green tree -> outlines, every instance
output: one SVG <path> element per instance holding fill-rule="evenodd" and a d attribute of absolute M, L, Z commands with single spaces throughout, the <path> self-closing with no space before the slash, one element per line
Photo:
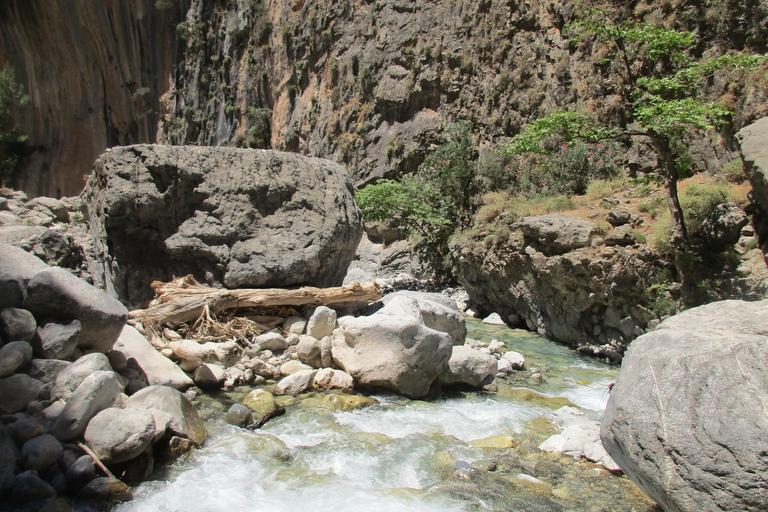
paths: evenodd
<path fill-rule="evenodd" d="M 19 107 L 27 105 L 30 98 L 25 94 L 22 86 L 16 82 L 15 71 L 11 65 L 6 65 L 0 73 L 0 184 L 4 185 L 9 184 L 18 177 L 19 165 L 19 156 L 27 136 L 19 134 L 18 126 L 15 120 L 15 113 Z"/>
<path fill-rule="evenodd" d="M 723 70 L 737 71 L 751 69 L 763 60 L 765 56 L 742 53 L 725 55 L 714 58 L 695 58 L 692 54 L 698 41 L 693 33 L 667 29 L 656 24 L 631 21 L 615 22 L 607 11 L 592 9 L 583 18 L 567 27 L 577 35 L 571 43 L 585 50 L 588 44 L 602 44 L 608 46 L 609 54 L 600 64 L 608 67 L 608 82 L 620 99 L 624 114 L 622 122 L 614 126 L 604 126 L 586 113 L 560 111 L 538 120 L 515 138 L 507 148 L 508 153 L 517 154 L 529 151 L 546 152 L 546 141 L 555 135 L 566 140 L 582 139 L 590 141 L 620 138 L 638 137 L 646 139 L 657 155 L 662 167 L 660 175 L 665 185 L 672 222 L 674 246 L 683 250 L 689 246 L 688 235 L 678 197 L 677 185 L 682 173 L 688 171 L 689 161 L 684 136 L 694 130 L 710 130 L 723 123 L 730 112 L 723 106 L 703 100 L 701 92 L 702 83 L 716 72 Z"/>

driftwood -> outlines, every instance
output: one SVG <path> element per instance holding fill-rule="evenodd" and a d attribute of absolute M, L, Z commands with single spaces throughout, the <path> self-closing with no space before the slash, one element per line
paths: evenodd
<path fill-rule="evenodd" d="M 130 311 L 130 318 L 156 325 L 177 325 L 198 320 L 202 316 L 240 308 L 278 306 L 324 305 L 334 305 L 358 301 L 374 302 L 380 299 L 382 295 L 381 288 L 375 283 L 361 284 L 357 281 L 351 285 L 333 288 L 323 288 L 305 287 L 293 290 L 283 289 L 223 289 L 213 288 L 199 284 L 192 276 L 175 279 L 169 283 L 154 282 L 152 285 L 157 295 L 147 309 Z"/>

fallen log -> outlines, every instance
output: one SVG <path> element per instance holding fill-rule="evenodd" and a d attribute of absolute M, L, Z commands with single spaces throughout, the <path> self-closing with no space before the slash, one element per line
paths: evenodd
<path fill-rule="evenodd" d="M 361 284 L 357 281 L 351 285 L 332 288 L 303 287 L 295 290 L 283 289 L 218 289 L 199 284 L 191 274 L 181 278 L 177 278 L 168 283 L 154 282 L 152 285 L 157 295 L 147 309 L 133 310 L 129 315 L 131 319 L 147 322 L 157 325 L 177 325 L 197 320 L 203 313 L 216 314 L 228 310 L 252 307 L 317 305 L 337 305 L 355 301 L 375 302 L 381 298 L 382 292 L 378 284 L 374 283 Z"/>

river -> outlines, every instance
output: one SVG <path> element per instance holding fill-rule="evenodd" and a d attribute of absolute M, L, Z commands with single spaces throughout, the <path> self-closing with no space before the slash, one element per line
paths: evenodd
<path fill-rule="evenodd" d="M 370 511 L 392 512 L 511 511 L 587 511 L 591 512 L 652 511 L 654 507 L 626 477 L 613 475 L 596 465 L 557 454 L 545 454 L 534 448 L 556 430 L 546 417 L 556 406 L 523 399 L 508 389 L 523 386 L 551 397 L 565 397 L 598 420 L 608 398 L 608 384 L 616 378 L 617 368 L 579 356 L 566 347 L 530 333 L 468 321 L 469 336 L 485 342 L 497 339 L 526 357 L 528 370 L 497 380 L 499 391 L 453 393 L 436 402 L 415 401 L 393 396 L 376 396 L 379 404 L 351 411 L 332 410 L 319 396 L 296 401 L 282 417 L 269 421 L 262 430 L 253 432 L 229 426 L 222 421 L 227 395 L 222 393 L 218 401 L 202 397 L 198 404 L 211 434 L 204 446 L 157 472 L 154 480 L 134 488 L 134 501 L 118 506 L 114 512 L 165 511 L 267 511 L 271 512 Z M 543 375 L 542 381 L 532 380 L 530 368 L 535 368 Z"/>

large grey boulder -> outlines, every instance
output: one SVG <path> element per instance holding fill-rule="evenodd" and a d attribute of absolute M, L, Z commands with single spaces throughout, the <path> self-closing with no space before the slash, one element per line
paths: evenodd
<path fill-rule="evenodd" d="M 98 352 L 83 356 L 73 363 L 62 368 L 55 378 L 55 384 L 51 392 L 51 400 L 61 399 L 68 400 L 69 397 L 88 376 L 98 371 L 111 371 L 112 369 L 108 359 L 104 354 Z"/>
<path fill-rule="evenodd" d="M 73 354 L 77 346 L 78 337 L 81 330 L 81 324 L 76 318 L 67 323 L 49 322 L 45 322 L 38 326 L 37 333 L 31 342 L 36 354 L 43 358 L 50 359 L 67 359 Z"/>
<path fill-rule="evenodd" d="M 768 343 L 768 300 L 758 302 L 726 301 L 713 303 L 686 311 L 661 323 L 656 330 L 635 340 L 624 358 L 621 373 L 613 388 L 601 426 L 601 439 L 607 451 L 619 466 L 651 498 L 669 512 L 688 511 L 763 511 L 768 500 L 768 460 L 762 455 L 768 443 L 768 417 L 765 413 L 765 404 L 768 400 L 768 352 L 764 349 Z"/>
<path fill-rule="evenodd" d="M 740 130 L 737 135 L 745 167 L 745 172 L 752 186 L 752 193 L 755 200 L 764 211 L 768 211 L 768 117 L 764 117 Z"/>
<path fill-rule="evenodd" d="M 191 402 L 179 391 L 169 387 L 155 385 L 142 389 L 129 398 L 126 402 L 126 408 L 133 408 L 147 410 L 151 412 L 155 410 L 169 414 L 172 418 L 168 425 L 168 429 L 175 435 L 186 438 L 198 445 L 202 444 L 207 436 L 207 432 L 197 412 Z"/>
<path fill-rule="evenodd" d="M 107 408 L 95 415 L 88 424 L 84 436 L 87 446 L 92 449 L 100 460 L 106 464 L 115 464 L 133 459 L 142 453 L 152 442 L 155 435 L 155 419 L 150 412 L 138 409 Z"/>
<path fill-rule="evenodd" d="M 65 406 L 49 432 L 61 441 L 69 441 L 82 435 L 85 431 L 89 421 L 99 412 L 114 405 L 119 399 L 122 390 L 116 374 L 110 371 L 96 371 L 85 379 L 68 399 Z"/>
<path fill-rule="evenodd" d="M 454 346 L 452 350 L 452 354 L 449 360 L 448 367 L 440 377 L 440 383 L 447 386 L 454 385 L 465 385 L 473 387 L 479 387 L 490 383 L 494 378 L 498 370 L 498 362 L 494 356 L 466 346 Z"/>
<path fill-rule="evenodd" d="M 98 159 L 84 193 L 103 273 L 95 277 L 130 305 L 140 305 L 152 298 L 151 280 L 167 281 L 178 275 L 193 274 L 201 281 L 232 287 L 336 286 L 341 284 L 362 233 L 361 215 L 355 203 L 349 175 L 342 166 L 332 162 L 291 153 L 218 147 L 137 145 L 110 149 Z"/>
<path fill-rule="evenodd" d="M 27 284 L 27 295 L 22 306 L 34 314 L 37 319 L 49 318 L 64 321 L 79 320 L 81 327 L 77 340 L 77 346 L 82 349 L 108 353 L 127 320 L 128 311 L 119 301 L 82 280 L 60 267 L 53 267 L 36 274 Z"/>
<path fill-rule="evenodd" d="M 0 309 L 0 336 L 8 342 L 15 341 L 30 341 L 35 334 L 37 324 L 33 315 L 28 311 L 24 309 L 12 308 Z"/>
<path fill-rule="evenodd" d="M 519 220 L 516 225 L 523 233 L 527 242 L 548 255 L 562 254 L 575 249 L 589 245 L 595 230 L 595 226 L 592 222 L 569 216 L 557 214 L 549 214 L 540 216 L 526 217 Z"/>
<path fill-rule="evenodd" d="M 0 308 L 20 306 L 23 300 L 27 283 L 39 272 L 49 268 L 47 264 L 35 256 L 15 246 L 0 242 Z"/>
<path fill-rule="evenodd" d="M 425 397 L 434 383 L 445 370 L 451 355 L 452 337 L 446 333 L 429 328 L 419 319 L 407 313 L 395 303 L 385 307 L 373 315 L 360 317 L 343 317 L 339 319 L 340 328 L 335 331 L 332 341 L 332 356 L 338 366 L 353 377 L 356 386 L 382 388 L 413 398 Z"/>
<path fill-rule="evenodd" d="M 123 354 L 127 362 L 127 371 L 134 372 L 141 374 L 149 385 L 164 385 L 179 389 L 184 389 L 194 384 L 191 378 L 173 362 L 161 354 L 151 345 L 147 339 L 132 326 L 126 325 L 114 345 L 113 350 Z"/>
<path fill-rule="evenodd" d="M 404 290 L 388 294 L 381 301 L 385 306 L 394 300 L 401 301 L 397 298 L 405 298 L 414 300 L 420 316 L 426 326 L 436 330 L 447 333 L 451 336 L 454 345 L 463 345 L 466 339 L 466 324 L 464 318 L 455 301 L 450 298 L 438 293 L 430 293 Z"/>

